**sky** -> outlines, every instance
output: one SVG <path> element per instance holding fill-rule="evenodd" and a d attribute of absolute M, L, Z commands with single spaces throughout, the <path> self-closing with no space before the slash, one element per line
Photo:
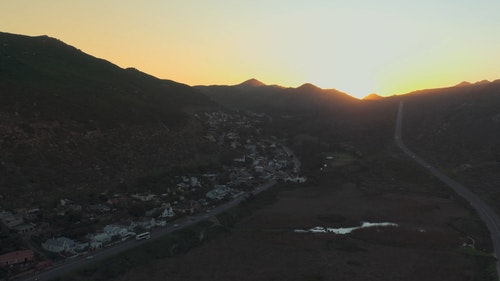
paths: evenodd
<path fill-rule="evenodd" d="M 0 31 L 34 36 L 45 35 L 57 38 L 91 55 L 105 59 L 122 67 L 133 67 L 160 78 L 172 80 L 190 85 L 234 85 L 253 77 L 267 84 L 296 87 L 304 83 L 312 83 L 323 88 L 334 88 L 357 97 L 375 93 L 385 96 L 407 93 L 414 90 L 450 86 L 466 81 L 494 80 L 500 78 L 500 0 L 424 0 L 414 1 L 392 0 L 137 0 L 0 0 Z"/>

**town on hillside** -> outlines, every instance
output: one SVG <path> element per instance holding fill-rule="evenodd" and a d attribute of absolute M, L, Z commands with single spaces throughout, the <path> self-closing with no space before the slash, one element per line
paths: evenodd
<path fill-rule="evenodd" d="M 249 112 L 241 113 L 216 112 L 197 113 L 196 117 L 205 125 L 206 133 L 203 138 L 214 145 L 224 147 L 226 151 L 221 160 L 222 165 L 213 169 L 174 175 L 166 182 L 160 192 L 154 192 L 145 188 L 139 192 L 127 193 L 120 193 L 115 190 L 96 194 L 92 200 L 85 198 L 58 198 L 51 209 L 39 207 L 23 206 L 10 210 L 0 209 L 0 220 L 2 229 L 0 247 L 0 268 L 5 276 L 13 276 L 24 273 L 40 271 L 66 259 L 90 255 L 107 247 L 130 240 L 149 238 L 149 233 L 170 225 L 174 225 L 177 220 L 199 214 L 210 216 L 210 211 L 218 205 L 246 195 L 258 187 L 271 182 L 303 182 L 307 179 L 299 175 L 300 163 L 289 149 L 279 142 L 276 137 L 264 137 L 260 131 L 260 124 L 269 120 L 269 116 Z"/>

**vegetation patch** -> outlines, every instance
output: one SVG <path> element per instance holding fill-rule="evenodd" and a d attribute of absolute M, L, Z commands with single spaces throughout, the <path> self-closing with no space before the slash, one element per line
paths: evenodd
<path fill-rule="evenodd" d="M 366 252 L 367 250 L 366 248 L 362 246 L 362 242 L 346 237 L 340 237 L 337 239 L 331 239 L 327 241 L 326 240 L 325 246 L 327 249 L 332 250 L 336 250 L 340 251 L 353 253 L 356 252 Z"/>
<path fill-rule="evenodd" d="M 316 218 L 321 221 L 327 223 L 342 223 L 346 221 L 346 217 L 343 216 L 339 214 L 322 214 L 324 215 L 320 215 Z"/>

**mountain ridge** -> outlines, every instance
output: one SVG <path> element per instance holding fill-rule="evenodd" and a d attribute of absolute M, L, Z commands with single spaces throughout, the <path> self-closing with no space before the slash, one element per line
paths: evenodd
<path fill-rule="evenodd" d="M 151 120 L 160 118 L 163 122 L 175 124 L 176 120 L 185 119 L 189 113 L 185 109 L 195 106 L 216 106 L 211 101 L 189 86 L 169 80 L 162 80 L 133 68 L 122 69 L 108 61 L 87 54 L 57 39 L 46 36 L 30 36 L 0 33 L 0 80 L 4 103 L 0 107 L 4 110 L 17 103 L 25 104 L 23 111 L 40 111 L 40 118 L 55 118 L 59 116 L 76 120 L 89 119 L 100 119 L 115 123 L 124 120 L 134 122 L 145 118 Z M 36 102 L 37 108 L 32 107 Z"/>
<path fill-rule="evenodd" d="M 335 89 L 322 89 L 310 83 L 306 83 L 296 88 L 288 88 L 276 85 L 261 85 L 251 79 L 234 86 L 223 85 L 199 86 L 194 87 L 216 102 L 228 108 L 261 111 L 271 114 L 280 114 L 287 111 L 298 113 L 310 112 L 320 108 L 320 111 L 327 111 L 345 109 L 346 105 L 354 105 L 358 100 L 351 96 Z M 258 86 L 240 86 L 244 83 Z"/>

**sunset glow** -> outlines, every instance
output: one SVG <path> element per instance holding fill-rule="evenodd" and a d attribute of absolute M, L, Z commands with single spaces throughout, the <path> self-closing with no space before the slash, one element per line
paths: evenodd
<path fill-rule="evenodd" d="M 203 0 L 163 1 L 94 0 L 76 1 L 54 0 L 47 1 L 3 0 L 0 12 L 0 31 L 30 35 L 47 35 L 57 38 L 94 56 L 106 59 L 122 67 L 134 67 L 158 77 L 173 80 L 191 85 L 236 84 L 253 77 L 267 83 L 293 87 L 309 82 L 323 88 L 335 88 L 360 98 L 373 92 L 384 96 L 404 93 L 418 89 L 450 86 L 465 80 L 472 82 L 485 79 L 500 79 L 500 0 L 433 1 L 401 1 L 389 0 L 331 1 L 317 0 L 311 1 L 257 0 L 253 1 Z"/>

